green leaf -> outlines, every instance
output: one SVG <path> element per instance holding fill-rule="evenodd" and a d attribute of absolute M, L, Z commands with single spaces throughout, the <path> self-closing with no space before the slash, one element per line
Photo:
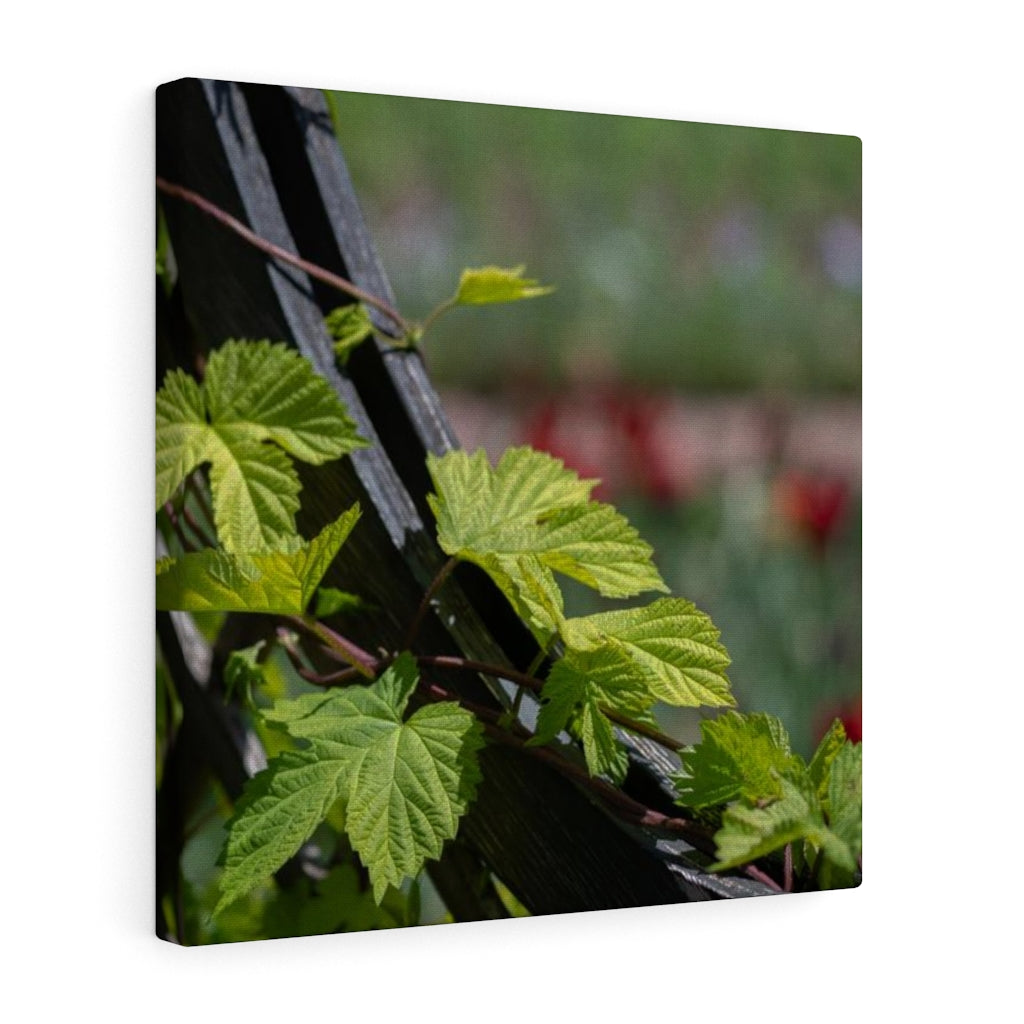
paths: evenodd
<path fill-rule="evenodd" d="M 333 867 L 327 877 L 321 880 L 302 879 L 290 888 L 278 890 L 273 898 L 267 901 L 262 918 L 262 937 L 275 938 L 308 936 L 344 931 L 364 931 L 413 925 L 419 922 L 418 892 L 414 884 L 408 896 L 399 890 L 389 889 L 379 907 L 371 893 L 363 888 L 364 883 L 354 862 L 346 862 Z"/>
<path fill-rule="evenodd" d="M 576 472 L 565 467 L 561 460 L 524 446 L 506 449 L 496 468 L 492 469 L 483 450 L 479 449 L 471 455 L 461 451 L 453 451 L 442 456 L 428 455 L 427 465 L 437 493 L 431 504 L 438 522 L 439 537 L 456 553 L 459 548 L 497 550 L 495 543 L 517 531 L 530 531 L 542 520 L 563 509 L 586 504 L 598 480 L 581 480 Z"/>
<path fill-rule="evenodd" d="M 543 703 L 538 715 L 536 742 L 547 742 L 563 730 L 576 712 L 588 701 L 630 714 L 640 714 L 654 703 L 645 681 L 622 651 L 614 647 L 606 647 L 590 652 L 569 652 L 555 663 L 545 681 L 541 695 Z"/>
<path fill-rule="evenodd" d="M 342 780 L 335 763 L 319 760 L 312 751 L 284 752 L 271 762 L 267 768 L 248 782 L 228 825 L 229 833 L 223 856 L 224 872 L 220 883 L 221 897 L 214 911 L 214 917 L 236 899 L 265 881 L 293 855 L 311 835 L 339 795 Z"/>
<path fill-rule="evenodd" d="M 843 747 L 846 741 L 845 729 L 840 719 L 836 718 L 819 744 L 808 767 L 809 776 L 820 800 L 827 801 L 828 783 L 831 764 L 838 753 Z"/>
<path fill-rule="evenodd" d="M 448 554 L 475 563 L 489 573 L 533 631 L 540 637 L 549 637 L 560 629 L 563 615 L 561 594 L 550 572 L 558 571 L 590 586 L 607 596 L 624 597 L 649 589 L 668 590 L 651 561 L 651 549 L 612 507 L 589 500 L 595 480 L 582 480 L 559 460 L 526 447 L 508 449 L 493 471 L 482 449 L 471 455 L 457 450 L 442 457 L 428 456 L 428 467 L 437 493 L 427 496 L 438 525 L 438 543 Z"/>
<path fill-rule="evenodd" d="M 373 327 L 369 314 L 365 307 L 358 303 L 351 303 L 332 310 L 325 318 L 326 326 L 334 341 L 334 352 L 343 366 L 347 363 L 349 357 L 354 350 L 372 335 Z"/>
<path fill-rule="evenodd" d="M 246 705 L 252 705 L 252 687 L 263 683 L 263 670 L 258 660 L 266 642 L 261 640 L 251 646 L 233 651 L 229 655 L 224 668 L 225 699 L 229 699 L 234 692 L 239 692 Z"/>
<path fill-rule="evenodd" d="M 510 602 L 518 615 L 528 626 L 543 646 L 557 633 L 564 618 L 563 598 L 552 572 L 533 556 L 502 556 L 491 554 L 481 554 L 467 559 L 483 568 Z"/>
<path fill-rule="evenodd" d="M 358 595 L 328 587 L 321 587 L 317 589 L 315 610 L 314 614 L 316 618 L 322 619 L 339 614 L 354 614 L 373 610 L 373 606 Z"/>
<path fill-rule="evenodd" d="M 592 775 L 608 774 L 618 783 L 624 778 L 628 763 L 626 753 L 615 739 L 611 722 L 602 711 L 602 705 L 631 715 L 643 713 L 653 701 L 643 677 L 622 651 L 608 646 L 593 652 L 571 652 L 555 663 L 544 685 L 535 736 L 528 742 L 533 745 L 549 742 L 567 728 L 582 739 L 588 768 Z"/>
<path fill-rule="evenodd" d="M 597 502 L 590 502 L 585 505 L 561 510 L 540 524 L 539 536 L 533 550 L 543 564 L 588 586 L 607 597 L 627 597 L 646 591 L 668 591 L 667 587 L 651 560 L 652 549 L 622 515 L 609 505 Z"/>
<path fill-rule="evenodd" d="M 860 858 L 862 850 L 862 744 L 845 743 L 832 761 L 828 784 L 828 798 L 826 808 L 831 829 L 847 844 L 854 858 Z"/>
<path fill-rule="evenodd" d="M 300 355 L 280 343 L 230 341 L 210 354 L 203 386 L 180 370 L 169 371 L 156 398 L 156 508 L 160 508 L 195 468 L 209 462 L 215 524 L 221 545 L 229 552 L 258 552 L 278 547 L 295 533 L 294 514 L 298 507 L 299 480 L 289 455 L 317 466 L 366 445 L 331 388 Z"/>
<path fill-rule="evenodd" d="M 808 837 L 809 833 L 824 831 L 824 823 L 816 806 L 799 787 L 784 779 L 780 779 L 782 798 L 764 807 L 750 806 L 738 801 L 727 808 L 723 817 L 723 825 L 715 835 L 718 859 L 711 870 L 724 870 L 750 862 L 788 844 Z"/>
<path fill-rule="evenodd" d="M 784 778 L 779 779 L 783 797 L 767 806 L 752 807 L 738 801 L 730 805 L 724 813 L 722 827 L 715 835 L 718 859 L 710 870 L 724 870 L 748 863 L 794 842 L 805 840 L 820 850 L 829 862 L 847 872 L 855 871 L 856 866 L 847 844 L 825 825 L 819 804 L 806 776 L 799 784 Z"/>
<path fill-rule="evenodd" d="M 161 610 L 210 611 L 239 611 L 302 615 L 319 583 L 358 520 L 361 511 L 357 503 L 307 544 L 300 544 L 289 551 L 275 551 L 252 554 L 233 554 L 217 549 L 208 549 L 175 559 L 163 558 L 156 565 L 156 607 Z"/>
<path fill-rule="evenodd" d="M 372 687 L 354 686 L 277 703 L 264 717 L 283 726 L 295 738 L 309 741 L 310 748 L 290 757 L 285 767 L 293 773 L 310 767 L 304 779 L 310 794 L 305 804 L 297 799 L 279 809 L 249 800 L 250 815 L 237 815 L 228 840 L 223 901 L 256 885 L 295 852 L 322 819 L 336 796 L 345 803 L 345 827 L 351 844 L 367 869 L 378 905 L 391 885 L 398 886 L 404 878 L 415 875 L 427 859 L 440 857 L 445 839 L 453 838 L 479 780 L 476 754 L 483 743 L 481 726 L 470 713 L 453 703 L 430 704 L 417 710 L 404 724 L 401 718 L 418 678 L 414 658 L 404 653 Z M 291 779 L 282 775 L 281 784 L 260 783 L 262 790 L 284 797 Z"/>
<path fill-rule="evenodd" d="M 659 700 L 675 706 L 726 706 L 735 704 L 725 672 L 730 660 L 709 617 L 690 602 L 679 598 L 664 598 L 644 607 L 614 611 L 564 620 L 562 636 L 568 648 L 579 651 L 592 651 L 610 644 L 619 647 L 645 675 L 652 694 Z"/>
<path fill-rule="evenodd" d="M 697 809 L 719 805 L 740 798 L 751 804 L 780 797 L 782 793 L 781 780 L 783 776 L 798 777 L 805 772 L 802 759 L 791 751 L 788 737 L 779 718 L 760 712 L 744 715 L 728 712 L 715 719 L 701 722 L 702 742 L 681 753 L 682 771 L 674 777 L 680 804 Z"/>
<path fill-rule="evenodd" d="M 583 743 L 585 759 L 591 775 L 606 775 L 617 785 L 622 783 L 626 776 L 629 765 L 628 756 L 625 750 L 615 738 L 611 722 L 601 711 L 595 700 L 587 699 L 583 705 L 577 727 Z"/>
<path fill-rule="evenodd" d="M 452 301 L 458 305 L 475 305 L 512 302 L 524 299 L 542 296 L 554 292 L 554 287 L 540 286 L 536 280 L 524 279 L 525 264 L 514 268 L 501 268 L 492 266 L 463 270 L 458 289 Z"/>

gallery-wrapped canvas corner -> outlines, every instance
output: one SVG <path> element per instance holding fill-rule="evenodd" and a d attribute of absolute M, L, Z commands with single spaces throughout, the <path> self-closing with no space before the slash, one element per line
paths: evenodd
<path fill-rule="evenodd" d="M 848 137 L 187 79 L 157 89 L 156 462 L 157 934 L 190 945 L 851 888 L 861 884 L 860 545 L 860 141 Z"/>

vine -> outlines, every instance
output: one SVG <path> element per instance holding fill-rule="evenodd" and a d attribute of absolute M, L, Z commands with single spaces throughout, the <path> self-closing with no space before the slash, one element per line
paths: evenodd
<path fill-rule="evenodd" d="M 303 358 L 282 344 L 232 340 L 210 353 L 202 383 L 180 370 L 169 371 L 156 397 L 156 510 L 174 553 L 156 562 L 157 609 L 196 613 L 240 611 L 275 616 L 278 624 L 269 641 L 231 654 L 225 672 L 226 685 L 240 692 L 263 724 L 281 736 L 280 751 L 248 783 L 229 823 L 215 917 L 268 881 L 328 819 L 338 826 L 366 871 L 377 907 L 453 840 L 481 782 L 479 751 L 490 742 L 516 747 L 566 775 L 626 821 L 678 835 L 713 859 L 710 871 L 741 871 L 777 891 L 857 885 L 861 856 L 861 750 L 835 721 L 809 763 L 793 752 L 780 720 L 762 713 L 739 714 L 726 671 L 731 660 L 710 617 L 683 598 L 662 595 L 645 604 L 579 617 L 566 616 L 559 575 L 617 600 L 668 592 L 647 544 L 617 509 L 590 496 L 598 481 L 582 479 L 558 459 L 526 447 L 508 449 L 494 467 L 482 451 L 427 455 L 437 543 L 448 556 L 405 628 L 402 648 L 371 654 L 322 620 L 360 605 L 360 598 L 320 586 L 324 575 L 358 525 L 361 509 L 353 504 L 308 542 L 295 531 L 300 487 L 293 459 L 319 466 L 366 446 L 334 392 Z M 457 564 L 470 561 L 488 574 L 535 637 L 541 653 L 528 671 L 417 649 L 421 626 Z M 161 191 L 196 205 L 273 257 L 291 262 L 357 300 L 327 316 L 340 363 L 374 332 L 366 306 L 385 314 L 398 333 L 395 345 L 417 344 L 426 328 L 455 306 L 530 299 L 551 290 L 523 277 L 523 268 L 466 270 L 454 294 L 417 325 L 407 321 L 381 300 L 269 243 L 195 193 L 158 179 Z M 622 733 L 641 734 L 681 758 L 674 780 L 679 813 L 667 816 L 621 790 L 629 763 Z M 470 702 L 430 678 L 440 668 L 507 680 L 519 689 L 502 711 Z M 312 692 L 257 708 L 250 693 L 264 684 L 269 647 L 278 647 Z M 657 704 L 728 709 L 702 725 L 702 742 L 686 748 L 659 728 L 654 712 Z M 533 728 L 520 715 L 524 691 L 540 701 Z M 343 667 L 328 674 L 314 669 L 310 654 L 319 652 Z"/>

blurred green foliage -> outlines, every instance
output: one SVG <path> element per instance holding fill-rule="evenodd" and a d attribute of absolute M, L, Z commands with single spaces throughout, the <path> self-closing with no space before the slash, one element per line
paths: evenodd
<path fill-rule="evenodd" d="M 605 360 L 624 381 L 693 390 L 767 388 L 792 392 L 860 389 L 860 233 L 861 143 L 853 137 L 349 93 L 332 93 L 336 129 L 365 213 L 404 314 L 418 318 L 451 292 L 463 266 L 526 264 L 529 275 L 558 287 L 555 294 L 495 316 L 487 311 L 460 310 L 424 341 L 432 373 L 443 387 L 497 388 L 512 373 L 539 369 L 551 380 L 563 378 L 580 355 Z"/>

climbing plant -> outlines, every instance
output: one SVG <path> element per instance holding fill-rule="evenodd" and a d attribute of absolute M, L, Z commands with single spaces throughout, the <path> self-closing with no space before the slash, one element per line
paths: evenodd
<path fill-rule="evenodd" d="M 613 812 L 681 836 L 713 856 L 712 871 L 743 871 L 779 891 L 858 884 L 861 858 L 861 751 L 835 722 L 809 763 L 792 751 L 782 723 L 768 714 L 733 711 L 728 654 L 711 619 L 684 597 L 665 596 L 582 617 L 567 617 L 559 578 L 570 578 L 611 599 L 668 592 L 649 546 L 616 508 L 591 498 L 596 481 L 583 479 L 557 459 L 528 447 L 510 448 L 493 467 L 482 451 L 426 456 L 437 542 L 449 558 L 425 592 L 400 649 L 368 652 L 323 620 L 344 609 L 359 609 L 362 598 L 321 587 L 322 578 L 360 522 L 359 504 L 343 509 L 317 536 L 305 541 L 295 529 L 300 487 L 293 459 L 320 466 L 366 445 L 334 392 L 303 358 L 280 343 L 231 340 L 209 354 L 202 383 L 179 369 L 169 372 L 156 396 L 156 508 L 169 549 L 156 565 L 157 609 L 194 613 L 247 612 L 276 618 L 270 640 L 231 655 L 225 676 L 247 694 L 252 712 L 277 749 L 267 766 L 250 780 L 229 821 L 213 917 L 224 920 L 236 902 L 263 888 L 325 821 L 331 823 L 367 874 L 377 914 L 456 836 L 481 780 L 480 751 L 488 742 L 517 746 L 584 785 Z M 419 628 L 458 562 L 471 562 L 488 574 L 535 637 L 540 653 L 527 672 L 420 650 Z M 623 738 L 632 731 L 680 754 L 676 817 L 643 806 L 620 788 L 630 764 Z M 510 301 L 547 292 L 516 269 L 485 268 L 464 273 L 456 293 L 424 323 L 457 304 Z M 510 681 L 517 689 L 501 713 L 447 691 L 431 677 L 438 666 Z M 658 729 L 658 704 L 731 709 L 704 723 L 701 743 L 686 748 Z M 328 317 L 340 362 L 373 333 L 363 306 L 350 306 Z M 297 697 L 261 698 L 274 649 L 281 650 L 310 691 Z M 308 655 L 314 647 L 344 666 L 326 675 L 313 669 Z M 540 704 L 531 726 L 521 704 L 528 691 Z M 403 334 L 402 345 L 421 342 L 420 326 Z"/>

